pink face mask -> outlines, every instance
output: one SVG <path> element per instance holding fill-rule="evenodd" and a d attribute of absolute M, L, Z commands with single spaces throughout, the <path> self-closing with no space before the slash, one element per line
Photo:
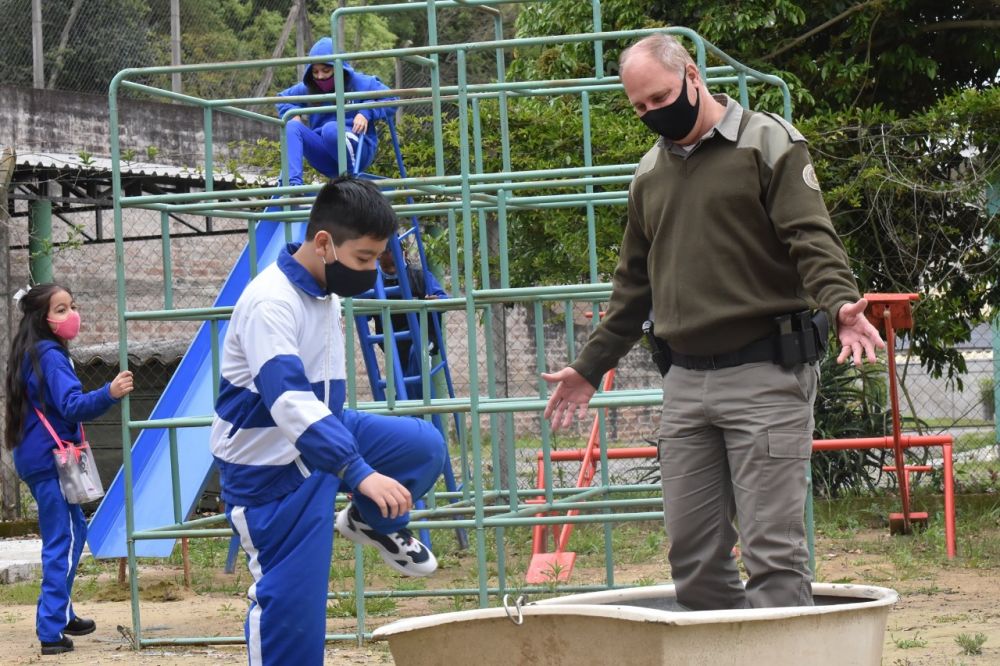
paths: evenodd
<path fill-rule="evenodd" d="M 334 84 L 335 82 L 333 76 L 326 79 L 318 79 L 313 76 L 313 80 L 317 86 L 322 92 L 327 93 L 331 92 L 334 88 Z"/>
<path fill-rule="evenodd" d="M 71 340 L 76 337 L 79 332 L 81 325 L 81 321 L 79 313 L 74 310 L 70 310 L 66 319 L 59 321 L 54 320 L 50 318 L 46 320 L 55 327 L 52 332 L 61 339 L 66 340 Z"/>

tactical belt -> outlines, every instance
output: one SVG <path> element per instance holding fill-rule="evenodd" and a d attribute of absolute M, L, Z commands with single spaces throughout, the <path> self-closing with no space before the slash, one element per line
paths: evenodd
<path fill-rule="evenodd" d="M 729 368 L 749 363 L 764 362 L 775 362 L 776 336 L 769 337 L 752 342 L 741 348 L 732 352 L 714 355 L 686 355 L 672 349 L 670 351 L 670 359 L 672 364 L 689 370 L 707 370 Z"/>

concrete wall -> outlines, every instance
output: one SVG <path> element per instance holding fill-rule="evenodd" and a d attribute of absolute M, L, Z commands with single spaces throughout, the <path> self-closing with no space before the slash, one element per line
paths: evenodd
<path fill-rule="evenodd" d="M 95 156 L 110 156 L 109 104 L 106 96 L 5 86 L 0 86 L 0 146 L 13 145 L 19 154 L 35 152 L 52 152 L 76 154 L 85 151 Z M 133 149 L 143 157 L 148 146 L 158 148 L 155 162 L 179 166 L 193 166 L 204 151 L 203 114 L 200 109 L 184 105 L 125 99 L 119 101 L 122 150 Z M 241 140 L 252 141 L 260 136 L 278 140 L 277 131 L 264 123 L 223 113 L 215 113 L 212 117 L 216 160 L 229 157 L 228 144 Z"/>

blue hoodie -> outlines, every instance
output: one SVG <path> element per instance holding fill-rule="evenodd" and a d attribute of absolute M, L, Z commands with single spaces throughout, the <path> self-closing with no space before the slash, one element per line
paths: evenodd
<path fill-rule="evenodd" d="M 52 451 L 57 446 L 51 435 L 35 413 L 34 408 L 39 408 L 62 440 L 76 442 L 81 440 L 81 423 L 97 418 L 118 401 L 111 396 L 109 384 L 90 392 L 84 392 L 66 349 L 56 341 L 44 340 L 35 345 L 40 369 L 45 379 L 44 410 L 39 396 L 39 382 L 30 358 L 26 355 L 22 362 L 22 375 L 26 380 L 28 403 L 20 443 L 12 450 L 17 475 L 29 486 L 39 481 L 58 478 Z"/>
<path fill-rule="evenodd" d="M 377 149 L 378 138 L 375 120 L 385 120 L 396 112 L 396 107 L 378 107 L 357 111 L 349 110 L 345 111 L 345 123 L 347 131 L 351 128 L 356 114 L 361 113 L 368 121 L 367 129 L 362 138 L 364 155 L 374 156 Z M 353 69 L 349 63 L 343 61 L 345 92 L 389 90 L 376 76 L 368 75 Z M 278 93 L 279 96 L 294 96 L 323 94 L 314 81 L 311 63 L 306 69 L 302 81 Z M 309 114 L 302 116 L 313 130 L 317 130 L 328 123 L 336 122 L 336 112 Z M 331 37 L 324 37 L 315 43 L 309 52 L 309 56 L 333 55 L 333 45 Z M 276 105 L 280 116 L 291 109 L 305 108 L 310 105 L 305 103 L 284 103 Z M 313 105 L 335 105 L 335 100 L 318 102 Z M 375 98 L 362 100 L 352 100 L 352 102 L 375 101 Z M 335 66 L 333 58 L 325 64 Z M 376 98 L 382 101 L 397 97 Z"/>

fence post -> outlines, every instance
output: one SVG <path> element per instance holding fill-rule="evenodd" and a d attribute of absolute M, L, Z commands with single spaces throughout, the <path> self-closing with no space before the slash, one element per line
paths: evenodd
<path fill-rule="evenodd" d="M 41 0 L 32 0 L 31 9 L 32 55 L 33 88 L 41 89 L 45 87 L 44 76 L 44 56 L 43 29 Z"/>
<path fill-rule="evenodd" d="M 0 151 L 0 349 L 5 350 L 9 348 L 10 327 L 9 274 L 8 221 L 8 188 L 16 165 L 14 148 L 4 146 Z M 18 490 L 19 482 L 14 467 L 11 453 L 4 445 L 4 419 L 0 417 L 0 520 L 12 520 L 20 517 L 21 510 Z M 7 363 L 7 353 L 0 353 L 0 378 L 6 377 Z M 5 382 L 0 381 L 0 403 L 6 404 Z"/>
<path fill-rule="evenodd" d="M 170 5 L 170 27 L 171 35 L 170 39 L 171 49 L 171 66 L 179 66 L 181 63 L 181 34 L 180 11 L 180 0 L 171 0 Z M 176 93 L 180 93 L 182 89 L 181 73 L 177 72 L 171 73 L 171 90 Z"/>

